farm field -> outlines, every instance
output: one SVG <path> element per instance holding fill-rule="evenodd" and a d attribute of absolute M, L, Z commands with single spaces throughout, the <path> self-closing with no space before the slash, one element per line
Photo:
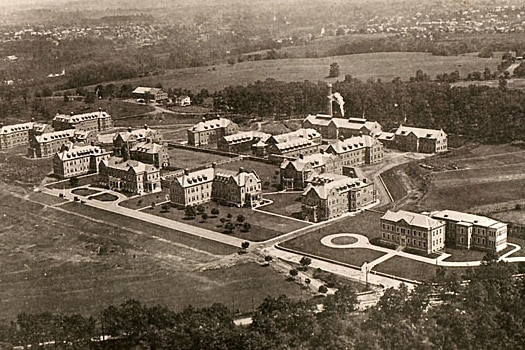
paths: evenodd
<path fill-rule="evenodd" d="M 306 223 L 259 212 L 246 208 L 239 208 L 219 205 L 215 203 L 208 203 L 203 205 L 206 213 L 209 217 L 204 221 L 199 214 L 193 219 L 189 220 L 185 218 L 185 210 L 180 208 L 171 208 L 168 212 L 160 206 L 153 208 L 149 208 L 142 210 L 146 213 L 152 214 L 193 225 L 210 230 L 255 242 L 264 241 L 307 226 L 309 225 Z M 240 227 L 236 227 L 231 234 L 227 232 L 220 220 L 223 217 L 226 221 L 228 213 L 232 215 L 231 222 L 236 223 L 237 215 L 243 215 L 245 219 L 251 226 L 250 230 L 244 232 Z M 218 208 L 220 213 L 216 218 L 211 215 L 211 208 Z"/>
<path fill-rule="evenodd" d="M 487 67 L 494 71 L 500 61 L 496 58 L 490 59 L 480 58 L 475 54 L 469 54 L 458 56 L 436 56 L 426 53 L 388 52 L 386 53 L 372 53 L 304 59 L 306 58 L 253 61 L 240 62 L 234 65 L 222 64 L 211 67 L 201 67 L 187 68 L 168 71 L 162 75 L 119 81 L 106 82 L 118 85 L 125 83 L 133 85 L 154 86 L 161 81 L 164 86 L 188 89 L 194 91 L 199 91 L 205 88 L 211 92 L 219 90 L 231 85 L 244 85 L 269 78 L 286 81 L 300 81 L 309 80 L 314 82 L 319 80 L 334 81 L 338 78 L 327 78 L 329 65 L 333 62 L 339 62 L 341 79 L 348 74 L 364 81 L 370 78 L 374 79 L 391 80 L 396 77 L 406 80 L 414 76 L 418 68 L 433 78 L 438 74 L 458 70 L 461 76 L 465 76 L 469 73 L 475 71 L 482 71 Z"/>
<path fill-rule="evenodd" d="M 510 145 L 481 145 L 471 144 L 442 155 L 437 155 L 416 163 L 404 165 L 399 169 L 393 169 L 383 175 L 383 179 L 394 197 L 397 200 L 416 188 L 427 187 L 426 193 L 422 196 L 412 196 L 417 210 L 431 210 L 446 209 L 466 211 L 483 206 L 484 208 L 521 199 L 525 194 L 524 171 L 525 173 L 525 152 L 522 148 Z M 422 169 L 416 164 L 426 164 L 432 166 L 433 170 Z M 394 176 L 395 172 L 403 172 L 403 177 Z"/>
<path fill-rule="evenodd" d="M 495 219 L 505 222 L 511 222 L 519 224 L 525 224 L 525 211 L 523 210 L 508 210 L 510 211 L 505 211 L 501 212 L 493 213 L 489 215 Z"/>
<path fill-rule="evenodd" d="M 86 316 L 95 315 L 111 304 L 115 305 L 133 297 L 149 305 L 161 304 L 178 311 L 189 305 L 200 307 L 208 306 L 215 302 L 243 311 L 251 310 L 252 305 L 258 305 L 266 295 L 277 296 L 284 293 L 292 297 L 299 297 L 301 293 L 300 287 L 293 283 L 285 283 L 285 278 L 269 268 L 264 268 L 253 262 L 253 256 L 235 254 L 223 256 L 177 244 L 171 244 L 151 238 L 151 227 L 130 224 L 134 231 L 75 216 L 67 216 L 61 211 L 21 199 L 0 191 L 0 233 L 2 237 L 0 248 L 0 279 L 2 286 L 0 291 L 1 321 L 14 320 L 19 313 L 57 312 L 80 313 Z M 143 230 L 146 234 L 137 234 L 135 230 Z M 98 221 L 104 216 L 98 214 Z"/>

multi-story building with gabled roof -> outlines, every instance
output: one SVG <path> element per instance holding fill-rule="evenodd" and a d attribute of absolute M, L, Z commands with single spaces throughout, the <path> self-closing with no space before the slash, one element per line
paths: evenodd
<path fill-rule="evenodd" d="M 212 199 L 222 204 L 231 205 L 241 207 L 247 206 L 252 207 L 258 205 L 262 198 L 262 192 L 261 181 L 258 175 L 253 171 L 247 171 L 242 167 L 237 171 L 226 170 L 220 169 L 216 169 L 213 181 L 212 195 Z"/>
<path fill-rule="evenodd" d="M 281 185 L 283 189 L 288 189 L 303 190 L 307 185 L 308 180 L 311 176 L 324 173 L 341 174 L 342 172 L 342 165 L 339 157 L 333 154 L 323 152 L 304 156 L 300 154 L 299 158 L 292 160 L 285 159 L 280 166 L 280 171 Z"/>
<path fill-rule="evenodd" d="M 330 143 L 326 150 L 327 153 L 331 153 L 337 155 L 341 160 L 342 166 L 354 166 L 364 164 L 374 164 L 382 161 L 384 156 L 384 152 L 382 143 L 376 139 L 368 135 L 362 135 L 358 136 L 355 136 Z"/>
<path fill-rule="evenodd" d="M 114 190 L 135 194 L 151 193 L 161 191 L 161 181 L 160 170 L 152 165 L 146 164 L 133 160 L 128 160 L 118 157 L 111 157 L 108 159 L 103 159 L 99 165 L 99 179 L 100 183 Z"/>
<path fill-rule="evenodd" d="M 507 224 L 487 217 L 450 210 L 431 212 L 430 216 L 436 219 L 446 222 L 446 245 L 452 247 L 456 247 L 468 249 L 473 249 L 499 252 L 503 250 L 507 247 Z"/>
<path fill-rule="evenodd" d="M 113 138 L 113 152 L 115 156 L 124 157 L 128 160 L 130 157 L 130 151 L 135 145 L 139 143 L 148 141 L 152 143 L 162 144 L 162 134 L 155 130 L 150 128 L 145 124 L 143 128 L 134 130 L 130 128 L 126 131 L 117 133 Z"/>
<path fill-rule="evenodd" d="M 36 158 L 44 158 L 53 156 L 62 149 L 63 145 L 74 141 L 75 129 L 70 129 L 68 130 L 56 131 L 39 135 L 35 135 L 31 137 L 28 153 L 29 157 Z"/>
<path fill-rule="evenodd" d="M 218 140 L 224 136 L 236 133 L 239 129 L 237 124 L 226 118 L 217 117 L 212 119 L 207 120 L 205 119 L 191 127 L 187 130 L 188 140 L 188 144 L 192 146 L 200 146 L 213 145 L 217 144 Z"/>
<path fill-rule="evenodd" d="M 448 150 L 447 141 L 447 135 L 443 130 L 427 129 L 403 126 L 401 125 L 397 130 L 395 134 L 395 144 L 396 148 L 402 151 L 425 153 L 435 153 L 444 152 Z"/>
<path fill-rule="evenodd" d="M 5 125 L 7 126 L 0 125 L 0 149 L 6 149 L 15 147 L 19 145 L 27 145 L 29 141 L 31 131 L 33 128 L 34 122 L 29 122 L 25 123 L 11 125 Z"/>
<path fill-rule="evenodd" d="M 113 128 L 111 116 L 106 112 L 99 109 L 99 111 L 79 114 L 70 113 L 70 115 L 62 114 L 58 114 L 53 118 L 52 125 L 55 130 L 63 130 L 74 129 L 86 131 L 96 131 L 100 132 L 109 130 Z"/>
<path fill-rule="evenodd" d="M 170 159 L 169 154 L 165 147 L 161 144 L 150 142 L 149 140 L 147 141 L 138 143 L 133 146 L 130 150 L 129 154 L 131 159 L 139 161 L 144 163 L 151 164 L 159 168 L 164 168 L 168 167 L 170 163 Z"/>
<path fill-rule="evenodd" d="M 364 178 L 353 178 L 336 174 L 324 173 L 312 177 L 302 195 L 302 215 L 304 220 L 315 222 L 332 219 L 340 216 L 348 212 L 356 211 L 375 202 L 375 192 L 373 183 Z"/>
<path fill-rule="evenodd" d="M 419 250 L 428 254 L 444 249 L 445 245 L 445 237 L 446 225 L 445 221 L 439 220 L 426 215 L 402 210 L 396 212 L 388 210 L 381 218 L 381 236 L 384 241 L 403 247 Z"/>
<path fill-rule="evenodd" d="M 183 174 L 179 176 L 176 176 L 171 184 L 170 191 L 170 200 L 173 204 L 183 206 L 192 206 L 197 205 L 211 201 L 212 191 L 212 185 L 215 173 L 215 168 L 208 168 L 190 172 L 185 169 Z"/>
<path fill-rule="evenodd" d="M 320 132 L 325 139 L 338 139 L 341 137 L 348 138 L 353 136 L 366 135 L 375 136 L 380 134 L 382 130 L 381 125 L 375 121 L 369 121 L 363 118 L 333 118 L 331 115 L 321 114 L 315 115 L 308 115 L 303 122 L 303 128 L 312 128 Z"/>
<path fill-rule="evenodd" d="M 100 161 L 109 159 L 110 153 L 97 146 L 91 145 L 76 146 L 72 143 L 66 143 L 59 152 L 56 153 L 53 159 L 53 169 L 56 176 L 63 178 L 70 178 L 91 173 L 98 173 Z"/>
<path fill-rule="evenodd" d="M 144 99 L 144 102 L 150 102 L 145 100 L 152 100 L 155 102 L 160 102 L 168 100 L 168 94 L 161 89 L 162 88 L 142 87 L 136 87 L 132 92 L 133 97 L 139 99 Z"/>
<path fill-rule="evenodd" d="M 255 153 L 253 146 L 259 142 L 264 142 L 268 140 L 272 135 L 262 132 L 258 131 L 245 131 L 241 132 L 224 136 L 218 139 L 218 149 L 225 152 L 236 153 Z"/>

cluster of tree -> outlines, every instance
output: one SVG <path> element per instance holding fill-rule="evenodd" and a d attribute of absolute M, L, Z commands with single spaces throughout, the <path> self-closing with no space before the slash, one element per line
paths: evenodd
<path fill-rule="evenodd" d="M 419 72 L 413 80 L 405 82 L 397 78 L 389 82 L 369 80 L 364 82 L 347 75 L 344 80 L 333 83 L 333 91 L 337 91 L 343 96 L 345 103 L 345 116 L 354 117 L 364 117 L 380 122 L 386 130 L 396 127 L 401 123 L 419 127 L 444 129 L 449 134 L 461 134 L 480 141 L 495 142 L 508 142 L 512 140 L 521 140 L 525 134 L 525 124 L 521 121 L 525 108 L 525 92 L 518 90 L 510 90 L 473 85 L 466 87 L 454 87 L 447 83 L 430 82 L 424 73 Z M 242 114 L 263 116 L 288 115 L 301 115 L 327 112 L 327 100 L 328 89 L 325 83 L 299 82 L 285 82 L 268 79 L 244 86 L 230 86 L 217 93 L 214 100 L 215 108 Z M 334 107 L 334 112 L 337 117 L 338 109 Z"/>
<path fill-rule="evenodd" d="M 130 300 L 118 306 L 110 306 L 104 310 L 98 320 L 77 315 L 70 316 L 46 314 L 29 315 L 23 313 L 13 322 L 0 328 L 0 341 L 20 346 L 34 345 L 52 341 L 55 348 L 66 349 L 82 348 L 113 349 L 251 349 L 256 350 L 285 349 L 345 349 L 352 348 L 376 350 L 383 349 L 519 349 L 525 340 L 525 306 L 522 301 L 525 291 L 525 279 L 516 273 L 516 267 L 497 261 L 496 256 L 487 258 L 482 266 L 468 271 L 461 277 L 454 273 L 450 274 L 439 268 L 434 282 L 417 285 L 412 291 L 402 285 L 399 289 L 387 289 L 377 304 L 364 311 L 357 311 L 358 301 L 355 291 L 348 287 L 342 287 L 334 294 L 321 299 L 293 300 L 285 296 L 266 298 L 252 314 L 252 325 L 236 328 L 232 311 L 219 304 L 199 309 L 189 307 L 179 313 L 162 306 L 147 306 L 135 300 Z M 323 305 L 320 311 L 318 303 Z M 103 338 L 107 340 L 91 341 Z"/>

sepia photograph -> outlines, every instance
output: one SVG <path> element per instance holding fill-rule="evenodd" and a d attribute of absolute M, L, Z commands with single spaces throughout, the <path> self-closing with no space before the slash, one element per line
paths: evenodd
<path fill-rule="evenodd" d="M 525 349 L 525 3 L 521 0 L 219 0 L 0 0 L 0 350 L 46 349 L 129 350 L 273 350 L 514 350 Z"/>

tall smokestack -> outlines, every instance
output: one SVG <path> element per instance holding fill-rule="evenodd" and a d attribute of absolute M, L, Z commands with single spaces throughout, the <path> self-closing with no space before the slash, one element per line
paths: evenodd
<path fill-rule="evenodd" d="M 328 93 L 328 100 L 329 98 L 328 107 L 328 113 L 332 118 L 333 116 L 333 101 L 332 84 L 330 83 L 328 83 L 329 92 Z"/>

